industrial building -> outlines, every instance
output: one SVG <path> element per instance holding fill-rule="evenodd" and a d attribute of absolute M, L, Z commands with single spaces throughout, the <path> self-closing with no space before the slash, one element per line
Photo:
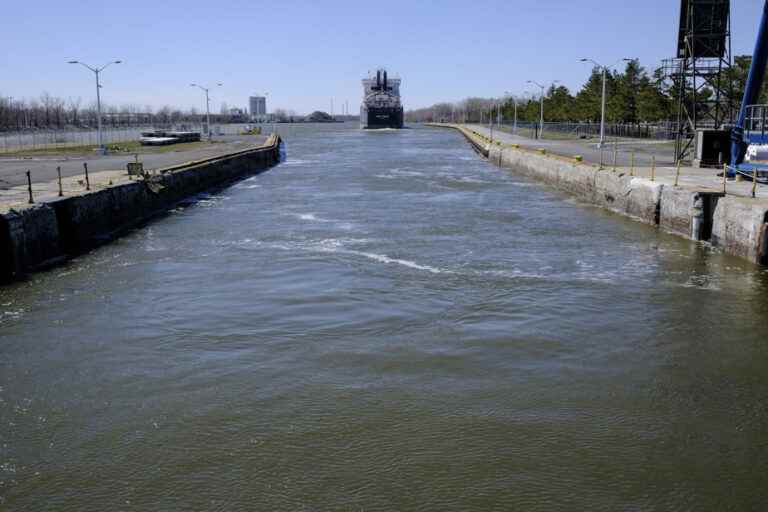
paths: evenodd
<path fill-rule="evenodd" d="M 250 96 L 249 99 L 249 107 L 251 119 L 253 121 L 261 122 L 266 121 L 267 116 L 266 101 L 266 96 Z"/>

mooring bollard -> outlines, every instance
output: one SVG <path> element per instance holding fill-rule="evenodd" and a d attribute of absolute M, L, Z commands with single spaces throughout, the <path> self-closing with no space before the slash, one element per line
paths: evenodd
<path fill-rule="evenodd" d="M 677 161 L 676 171 L 676 175 L 674 185 L 674 187 L 678 187 L 681 165 L 681 161 L 679 158 Z"/>
<path fill-rule="evenodd" d="M 753 179 L 752 188 L 752 198 L 756 198 L 757 180 L 757 170 L 756 166 L 753 170 L 753 176 L 752 181 Z"/>
<path fill-rule="evenodd" d="M 59 193 L 58 192 L 59 198 L 63 196 L 62 182 L 61 171 L 61 167 L 57 166 L 58 183 Z"/>
<path fill-rule="evenodd" d="M 86 162 L 84 162 L 85 179 L 86 185 L 86 190 L 90 192 L 89 175 L 88 170 L 88 166 Z"/>
<path fill-rule="evenodd" d="M 650 180 L 653 182 L 655 181 L 655 177 L 656 165 L 655 155 L 652 155 L 652 159 L 651 176 Z"/>
<path fill-rule="evenodd" d="M 31 178 L 31 174 L 30 170 L 26 170 L 26 175 L 28 183 L 28 193 L 29 197 L 28 201 L 29 205 L 34 203 L 33 196 Z"/>
<path fill-rule="evenodd" d="M 633 150 L 631 153 L 630 172 L 630 177 L 634 177 L 635 157 L 635 153 Z"/>

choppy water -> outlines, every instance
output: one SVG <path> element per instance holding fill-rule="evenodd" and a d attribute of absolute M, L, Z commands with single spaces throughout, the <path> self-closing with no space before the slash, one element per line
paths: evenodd
<path fill-rule="evenodd" d="M 0 291 L 0 509 L 73 511 L 138 510 L 759 510 L 768 501 L 768 274 L 756 267 L 565 198 L 537 184 L 495 168 L 476 156 L 455 132 L 423 129 L 372 133 L 334 126 L 295 128 L 288 139 L 288 160 L 270 171 L 213 194 L 72 263 Z"/>

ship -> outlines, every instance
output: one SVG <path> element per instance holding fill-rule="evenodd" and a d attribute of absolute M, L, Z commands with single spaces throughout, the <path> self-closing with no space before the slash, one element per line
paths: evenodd
<path fill-rule="evenodd" d="M 361 129 L 382 129 L 386 128 L 397 129 L 403 128 L 404 112 L 400 96 L 400 77 L 389 78 L 386 69 L 378 69 L 375 75 L 369 73 L 368 77 L 362 80 L 364 95 L 360 113 Z"/>

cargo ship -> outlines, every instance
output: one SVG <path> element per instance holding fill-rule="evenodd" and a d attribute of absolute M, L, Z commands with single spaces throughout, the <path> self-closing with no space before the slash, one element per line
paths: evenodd
<path fill-rule="evenodd" d="M 400 97 L 400 87 L 401 81 L 399 77 L 389 78 L 386 69 L 378 69 L 375 75 L 369 73 L 368 77 L 362 80 L 364 95 L 360 115 L 361 129 L 382 129 L 386 128 L 397 129 L 403 128 L 404 112 Z"/>

